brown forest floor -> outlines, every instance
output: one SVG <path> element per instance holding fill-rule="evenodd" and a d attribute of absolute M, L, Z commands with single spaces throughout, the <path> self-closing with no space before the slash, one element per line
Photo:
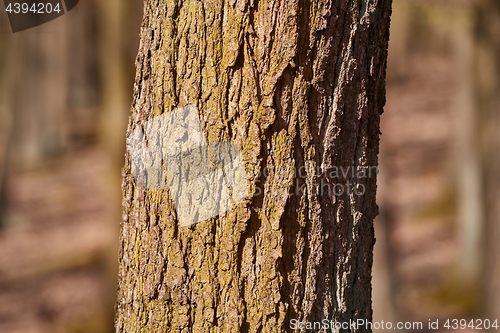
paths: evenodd
<path fill-rule="evenodd" d="M 386 218 L 376 220 L 378 241 L 374 283 L 375 294 L 379 297 L 381 290 L 393 290 L 395 307 L 380 305 L 387 313 L 374 309 L 378 319 L 426 320 L 435 317 L 443 318 L 466 315 L 470 306 L 468 287 L 461 285 L 460 277 L 455 273 L 459 251 L 456 234 L 453 156 L 453 118 L 451 104 L 454 92 L 453 65 L 444 57 L 419 54 L 410 59 L 407 80 L 389 83 L 387 108 L 382 120 L 381 189 L 385 194 L 383 208 Z M 106 175 L 107 159 L 98 149 L 94 148 L 67 156 L 31 172 L 16 174 L 9 179 L 10 226 L 0 233 L 0 333 L 106 332 L 106 316 L 103 310 L 107 285 L 105 254 L 116 235 L 106 223 L 106 205 L 103 185 Z M 383 243 L 384 224 L 388 233 L 390 260 L 387 266 L 380 248 Z M 389 302 L 376 298 L 375 306 Z"/>
<path fill-rule="evenodd" d="M 0 233 L 0 325 L 0 333 L 75 332 L 103 332 L 106 324 L 103 308 L 106 283 L 105 252 L 114 236 L 105 224 L 105 206 L 102 182 L 106 172 L 106 158 L 98 150 L 88 150 L 50 163 L 36 170 L 13 176 L 9 182 L 10 226 Z"/>

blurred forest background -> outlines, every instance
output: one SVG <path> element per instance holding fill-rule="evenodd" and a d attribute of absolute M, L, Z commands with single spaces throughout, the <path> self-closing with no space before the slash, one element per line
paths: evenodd
<path fill-rule="evenodd" d="M 141 0 L 82 0 L 76 8 L 60 18 L 30 30 L 12 34 L 4 9 L 0 14 L 0 333 L 28 333 L 113 332 L 113 310 L 115 299 L 119 223 L 121 219 L 121 170 L 125 145 L 125 130 L 131 102 L 142 7 Z M 375 222 L 377 238 L 373 281 L 375 321 L 426 321 L 430 319 L 475 318 L 500 319 L 500 2 L 495 0 L 394 0 L 387 83 L 387 104 L 382 120 L 379 186 L 380 215 Z"/>

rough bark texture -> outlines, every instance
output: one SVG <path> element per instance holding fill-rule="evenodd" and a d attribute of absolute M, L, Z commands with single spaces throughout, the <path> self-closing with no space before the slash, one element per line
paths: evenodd
<path fill-rule="evenodd" d="M 477 130 L 481 157 L 482 171 L 483 207 L 484 214 L 483 245 L 483 278 L 481 282 L 482 292 L 482 313 L 484 317 L 493 321 L 500 318 L 500 262 L 499 258 L 500 250 L 500 158 L 499 154 L 500 148 L 500 98 L 498 94 L 500 87 L 500 41 L 498 32 L 500 28 L 500 5 L 497 1 L 489 0 L 478 1 L 476 7 L 476 61 L 475 74 L 477 115 L 479 119 Z"/>
<path fill-rule="evenodd" d="M 361 318 L 371 320 L 371 270 L 374 239 L 373 220 L 377 213 L 375 194 L 380 115 L 385 101 L 385 75 L 390 7 L 391 0 L 357 1 L 284 1 L 158 0 L 145 3 L 133 104 L 128 133 L 156 116 L 187 105 L 197 105 L 206 139 L 210 142 L 231 141 L 240 144 L 248 177 L 249 197 L 221 216 L 186 227 L 179 227 L 169 190 L 145 190 L 134 183 L 128 153 L 123 182 L 123 213 L 116 326 L 117 332 L 291 332 L 290 320 L 319 321 L 326 318 L 342 322 Z M 366 188 L 363 195 L 326 193 L 336 183 L 345 184 L 349 182 Z M 351 168 L 345 176 L 331 174 L 336 167 Z M 345 331 L 364 332 L 371 331 L 361 327 Z"/>

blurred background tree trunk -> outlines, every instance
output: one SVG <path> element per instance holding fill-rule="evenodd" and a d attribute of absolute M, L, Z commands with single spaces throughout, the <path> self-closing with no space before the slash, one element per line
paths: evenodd
<path fill-rule="evenodd" d="M 475 36 L 477 41 L 476 46 L 475 68 L 476 72 L 476 100 L 478 119 L 478 126 L 477 130 L 481 157 L 482 169 L 483 205 L 485 222 L 483 231 L 484 239 L 483 277 L 481 281 L 483 314 L 484 318 L 495 319 L 500 319 L 500 198 L 500 71 L 500 5 L 498 1 L 490 0 L 477 1 L 476 8 L 476 25 Z"/>
<path fill-rule="evenodd" d="M 391 200 L 389 182 L 396 172 L 388 162 L 390 151 L 395 147 L 388 147 L 388 143 L 381 145 L 379 157 L 380 173 L 377 184 L 377 202 L 380 212 L 375 221 L 375 234 L 377 241 L 374 248 L 373 287 L 373 314 L 375 322 L 387 321 L 396 322 L 403 320 L 403 316 L 397 303 L 397 295 L 399 284 L 396 266 L 396 249 L 391 241 L 395 228 L 395 208 Z M 412 0 L 393 0 L 392 5 L 387 73 L 388 84 L 396 84 L 408 78 L 409 66 L 409 51 L 408 44 L 411 38 L 411 24 L 413 20 L 414 10 Z M 394 330 L 395 333 L 405 330 Z"/>
<path fill-rule="evenodd" d="M 5 20 L 6 16 L 0 15 L 0 121 L 0 203 L 0 229 L 3 227 L 7 219 L 7 208 L 6 187 L 7 179 L 8 157 L 8 151 L 11 140 L 12 124 L 12 115 L 8 107 L 8 99 L 11 94 L 8 81 L 9 73 L 9 68 L 6 64 L 6 60 L 8 56 L 9 44 L 10 40 L 7 33 L 10 28 L 7 21 Z"/>
<path fill-rule="evenodd" d="M 66 123 L 67 79 L 66 75 L 67 57 L 66 31 L 65 20 L 55 20 L 49 24 L 40 26 L 38 30 L 29 30 L 11 35 L 7 58 L 8 74 L 5 78 L 9 93 L 6 108 L 13 118 L 13 130 L 12 137 L 11 162 L 15 164 L 17 168 L 25 169 L 34 167 L 49 156 L 53 156 L 61 152 L 67 146 Z"/>
<path fill-rule="evenodd" d="M 413 16 L 414 8 L 412 0 L 394 0 L 392 5 L 391 26 L 391 33 L 389 45 L 387 77 L 387 81 L 394 81 L 403 80 L 407 76 L 409 63 L 409 52 L 408 44 L 410 39 L 411 29 L 411 23 L 414 18 Z"/>
<path fill-rule="evenodd" d="M 111 229 L 111 234 L 118 235 L 122 209 L 121 172 L 124 162 L 126 128 L 132 102 L 132 94 L 134 75 L 134 62 L 139 46 L 139 39 L 140 23 L 142 16 L 142 1 L 132 0 L 107 0 L 99 2 L 99 54 L 101 110 L 98 125 L 99 144 L 103 148 L 109 163 L 106 178 L 102 185 L 106 196 L 107 208 L 106 217 L 107 223 L 105 227 Z M 108 325 L 111 329 L 114 324 L 114 306 L 116 302 L 116 292 L 118 265 L 117 257 L 119 244 L 117 236 L 110 243 L 106 252 L 107 288 L 104 297 L 107 312 Z"/>
<path fill-rule="evenodd" d="M 92 135 L 95 120 L 97 100 L 97 86 L 95 61 L 92 57 L 92 14 L 88 6 L 79 6 L 78 10 L 72 11 L 61 18 L 35 28 L 12 34 L 7 21 L 2 22 L 2 50 L 0 56 L 0 111 L 2 118 L 0 141 L 0 175 L 4 180 L 0 182 L 1 192 L 6 193 L 8 174 L 38 168 L 77 145 L 88 143 Z M 4 223 L 15 223 L 6 212 L 3 208 Z M 5 194 L 0 202 L 6 202 Z"/>
<path fill-rule="evenodd" d="M 391 197 L 389 191 L 389 179 L 396 176 L 397 170 L 387 162 L 387 147 L 381 146 L 379 157 L 380 172 L 377 183 L 377 203 L 379 207 L 379 214 L 375 221 L 375 229 L 376 243 L 374 248 L 373 281 L 373 308 L 374 322 L 381 322 L 382 320 L 394 323 L 405 320 L 404 315 L 398 305 L 397 298 L 400 287 L 396 264 L 397 260 L 397 249 L 391 239 L 394 234 L 396 221 L 394 204 L 391 201 Z M 394 328 L 394 333 L 405 332 L 405 329 L 398 329 Z M 391 21 L 391 33 L 394 28 Z M 374 329 L 375 332 L 385 330 L 381 329 L 378 330 Z M 388 48 L 390 53 L 391 47 Z"/>
<path fill-rule="evenodd" d="M 457 79 L 457 86 L 454 99 L 455 127 L 456 162 L 458 197 L 457 213 L 459 240 L 461 245 L 460 268 L 461 274 L 467 284 L 476 285 L 480 276 L 482 255 L 481 246 L 483 223 L 483 212 L 480 173 L 480 152 L 478 151 L 477 130 L 478 115 L 475 104 L 474 57 L 475 53 L 474 18 L 471 2 L 463 1 L 455 13 L 452 36 L 455 49 L 455 64 Z"/>

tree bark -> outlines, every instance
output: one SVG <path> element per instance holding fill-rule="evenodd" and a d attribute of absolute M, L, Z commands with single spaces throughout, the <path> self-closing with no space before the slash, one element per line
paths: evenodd
<path fill-rule="evenodd" d="M 161 0 L 145 2 L 133 103 L 127 135 L 148 126 L 146 122 L 179 108 L 196 106 L 206 142 L 232 142 L 240 146 L 248 181 L 248 197 L 225 213 L 189 226 L 179 226 L 171 188 L 147 189 L 134 179 L 131 151 L 127 150 L 123 184 L 123 206 L 116 327 L 117 332 L 273 332 L 294 331 L 293 323 L 326 319 L 341 322 L 360 319 L 371 321 L 371 270 L 374 239 L 373 221 L 378 209 L 375 201 L 377 156 L 379 144 L 379 118 L 385 102 L 385 74 L 391 1 L 276 1 Z M 364 326 L 341 331 L 366 332 L 372 331 Z"/>

